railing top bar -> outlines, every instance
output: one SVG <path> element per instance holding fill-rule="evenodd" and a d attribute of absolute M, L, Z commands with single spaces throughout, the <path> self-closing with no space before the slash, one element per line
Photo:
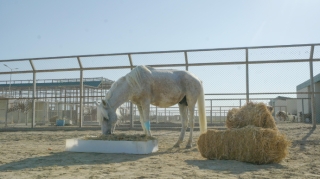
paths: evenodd
<path fill-rule="evenodd" d="M 248 93 L 251 95 L 262 95 L 260 94 L 267 95 L 282 94 L 311 94 L 312 92 L 260 92 L 258 93 Z M 209 96 L 216 95 L 246 95 L 246 93 L 206 93 L 205 95 Z M 320 94 L 320 92 L 313 92 L 315 94 Z"/>
<path fill-rule="evenodd" d="M 17 74 L 39 72 L 58 72 L 69 71 L 90 70 L 97 70 L 118 69 L 123 69 L 127 68 L 128 69 L 132 68 L 132 66 L 107 66 L 105 67 L 97 67 L 69 68 L 48 69 L 43 69 L 32 71 L 34 70 L 16 71 L 10 71 L 0 72 L 0 74 Z M 199 66 L 220 65 L 236 65 L 245 64 L 248 62 L 242 61 L 232 61 L 228 62 L 221 62 L 201 63 L 193 63 L 183 64 L 185 63 L 177 64 L 158 64 L 150 65 L 148 66 L 155 67 L 172 67 Z M 248 64 L 255 64 L 274 63 L 282 63 L 303 62 L 308 62 L 311 60 L 309 59 L 289 59 L 285 60 L 269 60 L 253 61 L 249 61 Z M 320 61 L 320 59 L 318 58 L 314 58 L 313 61 Z"/>
<path fill-rule="evenodd" d="M 79 79 L 77 78 L 66 78 L 64 79 L 38 79 L 35 81 L 42 83 L 40 82 L 45 83 L 51 83 L 68 82 L 79 82 Z M 113 81 L 111 80 L 106 78 L 100 77 L 90 77 L 88 78 L 83 78 L 83 81 Z M 14 84 L 19 84 L 21 83 L 33 81 L 32 79 L 28 79 L 24 80 L 12 80 L 10 81 Z M 6 82 L 10 82 L 7 80 L 0 80 L 0 84 L 2 84 Z"/>
<path fill-rule="evenodd" d="M 0 60 L 0 62 L 10 62 L 19 61 L 36 60 L 40 60 L 59 59 L 66 58 L 89 57 L 108 56 L 128 55 L 129 54 L 134 55 L 151 54 L 170 53 L 192 52 L 210 51 L 227 50 L 235 50 L 254 49 L 273 48 L 293 47 L 312 46 L 316 46 L 320 45 L 320 43 L 317 43 L 313 44 L 300 44 L 286 45 L 266 46 L 259 46 L 243 47 L 223 48 L 203 49 L 196 49 L 182 50 L 162 51 L 139 52 L 138 52 L 118 53 L 106 54 L 102 54 L 82 55 L 62 56 L 50 57 L 46 57 L 30 58 L 14 59 L 10 59 Z"/>

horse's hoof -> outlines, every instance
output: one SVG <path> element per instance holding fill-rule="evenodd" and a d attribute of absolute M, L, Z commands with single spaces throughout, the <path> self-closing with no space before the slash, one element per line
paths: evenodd
<path fill-rule="evenodd" d="M 188 145 L 187 144 L 186 149 L 188 149 L 192 148 L 192 145 Z"/>
<path fill-rule="evenodd" d="M 179 148 L 181 146 L 179 144 L 175 144 L 173 147 L 175 148 Z"/>

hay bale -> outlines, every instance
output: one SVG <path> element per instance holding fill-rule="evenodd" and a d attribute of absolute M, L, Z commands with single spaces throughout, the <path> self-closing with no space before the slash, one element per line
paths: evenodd
<path fill-rule="evenodd" d="M 275 121 L 272 115 L 270 110 L 273 110 L 273 108 L 270 108 L 263 103 L 256 103 L 250 102 L 245 105 L 239 109 L 240 108 L 234 108 L 228 111 L 226 123 L 226 127 L 231 129 L 232 128 L 239 128 L 244 127 L 249 125 L 253 125 L 259 127 L 275 129 L 277 129 Z"/>
<path fill-rule="evenodd" d="M 285 135 L 280 133 L 278 130 L 268 129 L 252 126 L 247 126 L 243 128 L 222 131 L 216 130 L 209 130 L 205 133 L 201 134 L 197 142 L 199 151 L 204 158 L 212 159 L 227 160 L 234 160 L 251 163 L 258 164 L 279 163 L 287 156 L 288 152 L 288 147 L 292 144 L 287 139 Z"/>

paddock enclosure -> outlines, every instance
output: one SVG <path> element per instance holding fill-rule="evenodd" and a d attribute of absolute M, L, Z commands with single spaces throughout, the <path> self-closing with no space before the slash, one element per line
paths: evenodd
<path fill-rule="evenodd" d="M 54 118 L 67 120 L 71 125 L 82 126 L 98 125 L 99 117 L 97 113 L 94 101 L 101 99 L 109 89 L 112 83 L 129 72 L 137 65 L 148 65 L 155 68 L 171 68 L 190 71 L 200 78 L 204 84 L 207 118 L 209 123 L 224 123 L 226 119 L 226 114 L 232 107 L 240 107 L 248 101 L 263 102 L 274 107 L 274 116 L 279 111 L 284 111 L 290 114 L 290 121 L 295 122 L 311 123 L 315 127 L 316 121 L 320 122 L 320 113 L 319 109 L 320 103 L 320 44 L 303 44 L 295 45 L 228 48 L 170 51 L 123 53 L 52 57 L 25 59 L 17 59 L 1 60 L 1 64 L 9 68 L 9 71 L 0 70 L 0 127 L 11 128 L 30 128 L 48 126 L 52 126 Z M 170 108 L 151 108 L 151 118 L 158 122 L 179 121 L 178 107 L 174 106 Z M 139 115 L 134 105 L 127 103 L 122 106 L 126 111 L 129 127 L 133 127 L 134 121 L 139 119 Z"/>
<path fill-rule="evenodd" d="M 1 143 L 0 178 L 14 177 L 14 172 L 19 178 L 52 177 L 115 178 L 126 178 L 130 177 L 143 178 L 217 178 L 221 177 L 236 178 L 270 178 L 274 177 L 319 178 L 319 131 L 317 127 L 320 121 L 320 44 L 300 44 L 290 45 L 226 48 L 123 53 L 34 58 L 30 59 L 5 59 L 0 61 L 1 68 L 0 75 L 0 133 Z M 190 149 L 172 148 L 181 128 L 178 105 L 167 108 L 159 108 L 151 106 L 151 132 L 159 139 L 159 151 L 153 154 L 144 156 L 135 155 L 91 154 L 63 152 L 65 139 L 100 133 L 99 121 L 101 117 L 97 112 L 95 101 L 99 101 L 109 89 L 113 82 L 130 72 L 136 65 L 148 65 L 154 68 L 188 70 L 203 81 L 208 129 L 226 129 L 225 125 L 228 111 L 233 108 L 240 108 L 249 101 L 262 102 L 274 108 L 273 113 L 277 126 L 293 143 L 289 151 L 289 157 L 279 164 L 255 165 L 233 161 L 207 160 L 201 157 L 196 147 L 199 131 L 197 108 L 195 112 L 195 124 L 194 147 Z M 137 107 L 128 101 L 120 107 L 124 117 L 117 127 L 115 132 L 136 133 L 142 133 Z M 286 121 L 275 116 L 280 110 L 289 114 Z M 65 120 L 65 126 L 56 126 L 56 120 Z"/>

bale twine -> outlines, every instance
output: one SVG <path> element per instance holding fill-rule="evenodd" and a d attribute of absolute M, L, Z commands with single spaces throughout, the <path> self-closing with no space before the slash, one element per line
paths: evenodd
<path fill-rule="evenodd" d="M 287 139 L 285 135 L 280 133 L 278 130 L 268 129 L 252 126 L 247 126 L 243 128 L 222 131 L 216 130 L 209 130 L 205 133 L 201 134 L 197 142 L 199 151 L 204 158 L 213 159 L 230 160 L 234 160 L 251 163 L 258 164 L 278 163 L 286 157 L 288 153 L 288 147 L 292 144 Z"/>
<path fill-rule="evenodd" d="M 239 128 L 244 127 L 249 125 L 253 125 L 259 127 L 275 129 L 277 129 L 275 121 L 270 111 L 271 109 L 267 107 L 264 103 L 256 103 L 250 102 L 245 105 L 239 109 L 240 108 L 234 108 L 228 111 L 226 123 L 226 127 L 230 129 L 233 128 Z"/>

